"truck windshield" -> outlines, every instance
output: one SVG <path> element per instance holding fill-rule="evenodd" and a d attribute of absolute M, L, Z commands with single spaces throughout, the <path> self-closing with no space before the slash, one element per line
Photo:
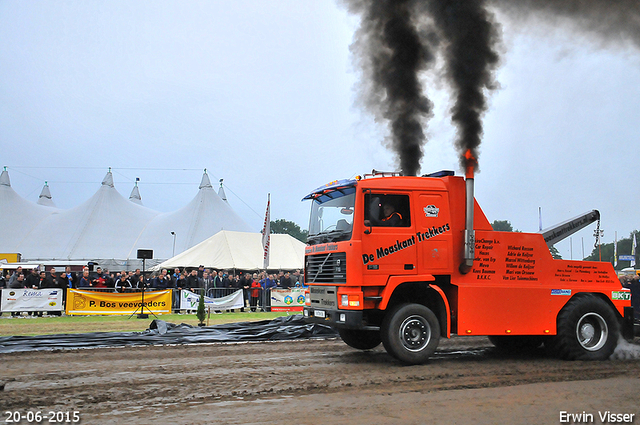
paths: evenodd
<path fill-rule="evenodd" d="M 351 236 L 353 220 L 355 199 L 355 193 L 345 194 L 336 193 L 337 196 L 321 201 L 317 199 L 313 200 L 310 217 L 308 243 L 313 244 L 349 240 Z"/>

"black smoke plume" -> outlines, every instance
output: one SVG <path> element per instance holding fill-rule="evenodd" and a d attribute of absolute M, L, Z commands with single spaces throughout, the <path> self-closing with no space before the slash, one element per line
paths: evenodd
<path fill-rule="evenodd" d="M 363 19 L 351 49 L 363 71 L 363 99 L 367 108 L 378 118 L 388 122 L 390 131 L 389 144 L 398 156 L 402 173 L 406 175 L 415 175 L 419 171 L 425 137 L 423 122 L 432 115 L 432 103 L 424 94 L 419 78 L 420 73 L 431 66 L 435 58 L 427 37 L 423 37 L 416 26 L 420 18 L 417 7 L 420 3 L 413 0 L 344 0 L 350 11 L 361 15 Z"/>
<path fill-rule="evenodd" d="M 533 22 L 537 25 L 542 24 L 550 25 L 556 28 L 566 28 L 575 33 L 580 33 L 590 36 L 606 45 L 618 46 L 624 42 L 630 42 L 640 49 L 640 1 L 634 0 L 491 0 L 491 4 L 510 18 L 522 23 Z"/>
<path fill-rule="evenodd" d="M 351 12 L 361 14 L 362 21 L 352 48 L 363 71 L 363 86 L 365 105 L 377 117 L 388 121 L 390 130 L 390 145 L 398 156 L 403 175 L 415 175 L 419 170 L 426 136 L 423 127 L 432 114 L 432 104 L 423 91 L 420 79 L 422 73 L 433 67 L 436 55 L 441 47 L 445 63 L 445 74 L 453 92 L 452 118 L 458 129 L 456 145 L 459 149 L 462 168 L 466 166 L 465 152 L 469 149 L 475 158 L 483 134 L 482 117 L 486 109 L 485 90 L 494 88 L 493 72 L 498 62 L 498 56 L 493 46 L 499 38 L 490 13 L 485 9 L 485 0 L 345 0 Z"/>
<path fill-rule="evenodd" d="M 454 104 L 451 110 L 452 119 L 458 130 L 456 145 L 460 154 L 460 164 L 463 170 L 468 166 L 476 166 L 477 150 L 483 135 L 482 119 L 487 107 L 486 91 L 495 89 L 494 72 L 500 60 L 495 48 L 500 38 L 497 27 L 493 20 L 493 15 L 486 10 L 485 0 L 435 0 L 430 2 L 428 8 L 444 41 L 445 69 L 446 76 L 451 86 Z M 465 153 L 469 150 L 474 161 L 469 163 Z"/>

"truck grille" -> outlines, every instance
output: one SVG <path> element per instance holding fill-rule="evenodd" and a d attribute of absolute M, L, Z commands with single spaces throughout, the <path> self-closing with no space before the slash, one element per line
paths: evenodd
<path fill-rule="evenodd" d="M 310 255 L 306 257 L 306 284 L 321 283 L 346 283 L 346 253 L 342 252 L 333 252 L 326 254 Z"/>

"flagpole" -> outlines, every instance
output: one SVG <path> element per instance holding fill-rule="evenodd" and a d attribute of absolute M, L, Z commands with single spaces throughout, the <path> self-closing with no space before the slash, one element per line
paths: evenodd
<path fill-rule="evenodd" d="M 633 237 L 632 246 L 632 250 L 631 254 L 633 257 L 633 259 L 631 261 L 630 266 L 634 268 L 635 270 L 636 262 L 635 258 L 636 254 L 636 235 L 635 233 L 631 236 Z"/>
<path fill-rule="evenodd" d="M 617 230 L 615 233 L 614 256 L 614 268 L 618 267 L 617 266 Z"/>
<path fill-rule="evenodd" d="M 262 231 L 262 237 L 263 259 L 263 269 L 267 270 L 269 263 L 270 239 L 270 194 L 269 192 L 265 216 L 265 219 Z"/>

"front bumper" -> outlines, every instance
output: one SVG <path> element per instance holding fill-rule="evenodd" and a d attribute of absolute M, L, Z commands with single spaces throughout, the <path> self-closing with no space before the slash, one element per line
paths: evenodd
<path fill-rule="evenodd" d="M 309 323 L 315 323 L 327 325 L 336 328 L 373 330 L 377 330 L 380 328 L 365 325 L 363 319 L 363 311 L 342 310 L 307 307 L 305 305 L 303 312 L 305 321 Z"/>

